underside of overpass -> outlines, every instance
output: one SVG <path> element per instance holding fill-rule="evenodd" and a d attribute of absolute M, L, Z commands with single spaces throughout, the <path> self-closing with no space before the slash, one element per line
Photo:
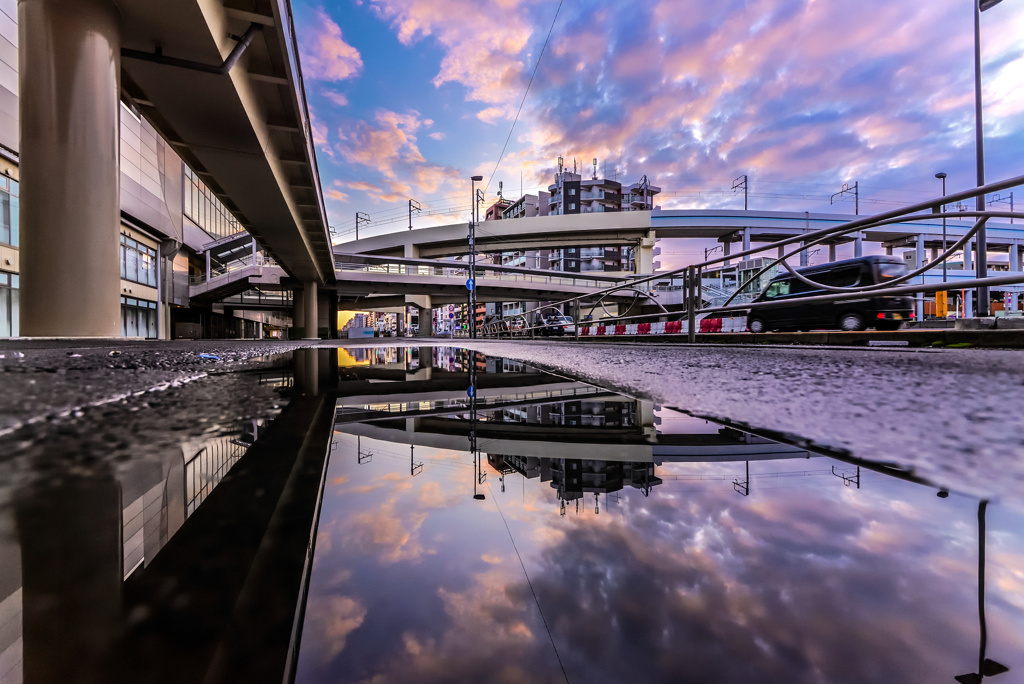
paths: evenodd
<path fill-rule="evenodd" d="M 336 277 L 288 0 L 182 0 L 174 3 L 139 0 L 81 0 L 72 12 L 62 0 L 24 0 L 19 3 L 19 30 L 22 214 L 23 334 L 31 336 L 115 337 L 121 331 L 118 292 L 118 266 L 108 255 L 116 253 L 118 241 L 119 118 L 121 100 L 150 122 L 270 256 L 307 290 L 332 283 Z"/>

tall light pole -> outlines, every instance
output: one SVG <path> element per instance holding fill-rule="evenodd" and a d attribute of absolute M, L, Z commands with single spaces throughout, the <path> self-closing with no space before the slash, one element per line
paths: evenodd
<path fill-rule="evenodd" d="M 471 218 L 468 237 L 469 257 L 469 278 L 467 285 L 469 291 L 470 325 L 470 338 L 475 340 L 476 336 L 475 303 L 475 265 L 476 261 L 475 230 L 477 218 L 477 201 L 475 183 L 483 180 L 482 175 L 473 175 L 471 179 Z"/>
<path fill-rule="evenodd" d="M 976 146 L 977 184 L 979 188 L 985 184 L 982 97 L 980 41 L 980 13 L 995 6 L 1002 0 L 973 0 L 974 8 L 975 111 L 976 121 Z M 987 278 L 987 226 L 983 222 L 976 235 L 976 279 Z M 988 286 L 979 286 L 977 289 L 976 316 L 988 316 L 990 307 Z M 979 195 L 976 199 L 976 210 L 982 213 L 985 209 L 985 196 Z"/>
<path fill-rule="evenodd" d="M 945 214 L 945 205 L 941 205 L 941 209 L 943 217 L 942 222 L 943 233 L 942 240 L 942 252 L 945 253 L 947 246 L 947 224 Z M 935 173 L 936 178 L 941 180 L 942 184 L 942 196 L 945 197 L 946 193 L 946 180 L 947 174 L 944 172 Z M 947 282 L 947 259 L 944 258 L 942 264 L 942 276 L 943 283 Z"/>

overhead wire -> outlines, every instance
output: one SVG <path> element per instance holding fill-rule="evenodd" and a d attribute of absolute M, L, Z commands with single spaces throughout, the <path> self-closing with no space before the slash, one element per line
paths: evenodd
<path fill-rule="evenodd" d="M 559 0 L 559 2 L 548 32 L 537 58 L 533 72 L 525 90 L 518 109 L 505 142 L 489 178 L 483 189 L 485 193 L 489 187 L 500 165 L 529 92 L 538 70 L 555 25 L 556 21 L 564 0 Z"/>

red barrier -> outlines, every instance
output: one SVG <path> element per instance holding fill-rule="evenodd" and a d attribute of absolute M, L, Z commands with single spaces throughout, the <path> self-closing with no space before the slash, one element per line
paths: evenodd
<path fill-rule="evenodd" d="M 615 335 L 621 335 L 626 333 L 626 325 L 620 324 L 615 325 L 614 332 Z"/>
<path fill-rule="evenodd" d="M 670 321 L 665 324 L 665 334 L 676 334 L 682 332 L 682 321 Z"/>
<path fill-rule="evenodd" d="M 721 333 L 723 326 L 723 318 L 705 318 L 701 320 L 699 330 L 700 333 Z"/>
<path fill-rule="evenodd" d="M 651 330 L 651 323 L 643 323 L 638 325 L 638 334 L 650 334 Z"/>
<path fill-rule="evenodd" d="M 583 336 L 587 336 L 591 335 L 591 326 L 583 326 L 581 330 L 581 335 Z"/>
<path fill-rule="evenodd" d="M 600 336 L 606 334 L 606 327 L 604 326 L 598 326 L 596 330 L 596 335 Z"/>

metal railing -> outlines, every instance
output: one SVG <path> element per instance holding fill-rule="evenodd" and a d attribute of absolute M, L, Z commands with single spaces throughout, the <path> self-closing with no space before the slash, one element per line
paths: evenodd
<path fill-rule="evenodd" d="M 336 271 L 350 273 L 365 273 L 387 275 L 457 278 L 464 280 L 469 277 L 468 266 L 457 265 L 430 265 L 391 263 L 363 264 L 356 263 L 336 263 Z M 574 286 L 579 287 L 600 287 L 607 284 L 608 280 L 601 280 L 553 274 L 545 275 L 509 272 L 505 266 L 500 270 L 477 264 L 476 269 L 476 280 L 478 284 L 491 283 L 497 285 L 505 283 L 525 283 Z"/>
<path fill-rule="evenodd" d="M 913 285 L 901 285 L 941 265 L 966 245 L 991 218 L 1022 219 L 1024 213 L 1000 211 L 980 211 L 958 212 L 956 216 L 976 218 L 974 226 L 939 255 L 925 265 L 883 283 L 856 287 L 839 287 L 816 282 L 798 272 L 787 260 L 813 247 L 867 229 L 916 221 L 941 216 L 941 207 L 988 194 L 1024 185 L 1024 175 L 1012 178 L 871 216 L 862 217 L 833 227 L 817 230 L 659 274 L 633 279 L 627 284 L 607 287 L 525 311 L 521 315 L 523 325 L 508 336 L 534 336 L 546 326 L 529 323 L 531 319 L 547 310 L 571 310 L 577 340 L 581 324 L 590 322 L 581 315 L 582 308 L 589 306 L 591 316 L 610 294 L 630 290 L 644 296 L 650 303 L 658 304 L 651 282 L 679 276 L 683 281 L 685 311 L 629 315 L 637 300 L 630 304 L 626 313 L 599 319 L 602 324 L 675 319 L 688 321 L 688 341 L 695 342 L 697 317 L 714 314 L 739 313 L 791 305 L 793 300 L 734 303 L 744 290 L 772 268 L 779 264 L 794 277 L 817 289 L 834 293 L 800 298 L 801 303 L 833 302 L 862 298 L 867 294 L 874 296 L 899 296 L 920 293 L 1019 284 L 1024 283 L 1024 274 L 988 277 Z M 793 245 L 794 249 L 783 249 L 781 256 L 766 257 L 764 265 L 739 286 L 722 305 L 704 306 L 703 271 L 710 266 Z M 493 336 L 501 336 L 502 332 L 494 331 Z"/>
<path fill-rule="evenodd" d="M 253 267 L 276 266 L 276 261 L 269 257 L 262 254 L 257 254 L 254 260 L 253 255 L 249 254 L 239 259 L 211 268 L 209 274 L 204 273 L 189 275 L 189 285 L 199 285 L 245 268 Z"/>

